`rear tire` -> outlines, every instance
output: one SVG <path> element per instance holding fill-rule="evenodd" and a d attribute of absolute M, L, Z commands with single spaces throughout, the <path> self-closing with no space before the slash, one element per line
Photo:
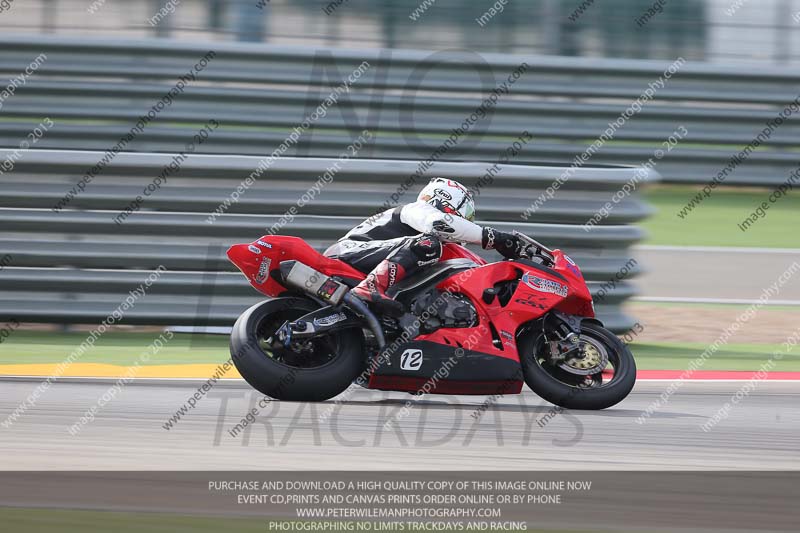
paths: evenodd
<path fill-rule="evenodd" d="M 363 335 L 360 330 L 345 330 L 314 339 L 305 350 L 286 349 L 276 343 L 268 342 L 275 330 L 286 320 L 293 320 L 319 308 L 317 304 L 307 298 L 291 297 L 282 297 L 256 304 L 243 313 L 236 322 L 231 333 L 230 348 L 233 361 L 238 371 L 247 382 L 260 392 L 272 398 L 289 401 L 324 401 L 338 395 L 348 388 L 364 368 Z"/>
<path fill-rule="evenodd" d="M 610 407 L 618 403 L 628 396 L 634 385 L 636 377 L 636 365 L 632 354 L 628 347 L 611 332 L 597 324 L 585 321 L 581 327 L 581 337 L 589 337 L 595 342 L 600 343 L 608 352 L 609 363 L 613 365 L 614 375 L 607 383 L 603 383 L 601 374 L 594 376 L 603 384 L 584 388 L 578 382 L 581 377 L 569 374 L 547 363 L 545 358 L 541 356 L 541 331 L 530 332 L 520 339 L 520 350 L 525 382 L 533 391 L 546 400 L 556 405 L 570 409 L 598 410 Z M 567 383 L 561 379 L 575 379 L 576 383 Z M 591 380 L 584 376 L 585 381 Z"/>

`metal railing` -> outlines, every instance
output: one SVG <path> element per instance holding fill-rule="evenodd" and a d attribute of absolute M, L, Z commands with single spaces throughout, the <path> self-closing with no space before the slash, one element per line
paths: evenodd
<path fill-rule="evenodd" d="M 0 75 L 15 77 L 40 53 L 47 59 L 2 105 L 0 127 L 0 146 L 14 147 L 45 116 L 57 122 L 36 147 L 55 149 L 107 150 L 128 131 L 211 46 L 216 55 L 212 63 L 124 149 L 145 152 L 179 152 L 200 125 L 213 118 L 222 126 L 197 152 L 220 154 L 263 155 L 275 149 L 362 63 L 366 69 L 283 155 L 333 157 L 364 128 L 373 132 L 375 140 L 359 157 L 426 160 L 484 104 L 479 116 L 441 159 L 497 161 L 512 141 L 524 131 L 534 138 L 515 155 L 513 163 L 569 162 L 585 152 L 616 122 L 612 135 L 592 154 L 587 164 L 643 164 L 681 127 L 689 133 L 677 145 L 671 145 L 656 167 L 666 182 L 707 183 L 760 134 L 800 94 L 800 76 L 794 70 L 765 67 L 734 67 L 684 62 L 665 80 L 669 62 L 551 57 L 533 57 L 448 51 L 432 53 L 391 50 L 338 50 L 226 43 L 199 46 L 179 41 L 129 41 L 56 37 L 18 37 L 0 35 Z M 773 186 L 784 181 L 797 162 L 795 144 L 800 135 L 800 123 L 794 119 L 783 122 L 725 180 L 726 184 Z M 622 121 L 621 117 L 638 101 L 642 108 Z M 510 76 L 521 68 L 523 72 L 510 84 Z M 495 102 L 484 105 L 496 90 Z"/>
<path fill-rule="evenodd" d="M 580 168 L 563 186 L 559 197 L 535 213 L 527 223 L 517 215 L 565 170 L 558 166 L 500 165 L 491 183 L 484 180 L 489 163 L 437 162 L 417 179 L 408 180 L 419 169 L 418 161 L 352 159 L 340 163 L 340 169 L 283 224 L 287 214 L 337 160 L 324 158 L 279 158 L 222 215 L 209 216 L 259 166 L 259 157 L 189 154 L 176 174 L 141 203 L 140 209 L 119 223 L 113 220 L 174 158 L 174 154 L 120 153 L 62 209 L 53 206 L 105 155 L 101 152 L 33 150 L 24 151 L 0 150 L 0 162 L 17 153 L 13 168 L 0 177 L 0 256 L 9 258 L 0 271 L 0 319 L 58 323 L 97 323 L 109 315 L 159 265 L 166 269 L 146 295 L 123 317 L 126 324 L 214 325 L 229 326 L 242 311 L 261 298 L 223 255 L 230 244 L 254 240 L 279 225 L 278 233 L 302 236 L 318 249 L 326 247 L 397 194 L 399 183 L 408 183 L 408 193 L 397 195 L 397 203 L 411 202 L 430 176 L 453 177 L 478 190 L 478 222 L 506 230 L 516 229 L 568 252 L 582 268 L 594 294 L 610 279 L 635 275 L 639 269 L 631 261 L 630 246 L 642 238 L 642 230 L 633 224 L 650 212 L 636 193 L 622 200 L 604 223 L 585 231 L 582 224 L 637 174 L 642 184 L 659 179 L 657 173 L 633 168 Z M 601 319 L 617 332 L 634 324 L 619 306 L 635 292 L 626 280 L 604 289 L 596 307 Z"/>

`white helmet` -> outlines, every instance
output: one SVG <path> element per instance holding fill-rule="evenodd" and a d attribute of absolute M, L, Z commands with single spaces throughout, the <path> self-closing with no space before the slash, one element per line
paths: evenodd
<path fill-rule="evenodd" d="M 461 184 L 453 180 L 439 177 L 432 179 L 422 190 L 419 194 L 417 200 L 427 202 L 443 212 L 457 215 L 469 221 L 473 221 L 475 214 L 475 206 L 472 192 Z"/>

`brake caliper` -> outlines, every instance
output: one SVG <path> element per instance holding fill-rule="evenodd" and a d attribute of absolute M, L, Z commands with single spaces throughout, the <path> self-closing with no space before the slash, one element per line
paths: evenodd
<path fill-rule="evenodd" d="M 580 341 L 581 329 L 580 318 L 556 310 L 551 312 L 546 316 L 544 326 L 546 332 L 551 333 L 555 335 L 555 339 L 548 339 L 549 343 L 551 363 L 558 365 L 562 363 L 568 358 L 584 358 L 583 348 Z"/>

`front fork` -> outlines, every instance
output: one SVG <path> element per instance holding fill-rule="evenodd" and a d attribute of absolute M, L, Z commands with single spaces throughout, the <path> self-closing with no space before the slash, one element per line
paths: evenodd
<path fill-rule="evenodd" d="M 567 357 L 581 359 L 584 355 L 580 342 L 582 317 L 565 313 L 557 310 L 552 310 L 545 317 L 543 323 L 543 332 L 550 351 L 550 359 L 553 364 L 562 363 Z"/>

